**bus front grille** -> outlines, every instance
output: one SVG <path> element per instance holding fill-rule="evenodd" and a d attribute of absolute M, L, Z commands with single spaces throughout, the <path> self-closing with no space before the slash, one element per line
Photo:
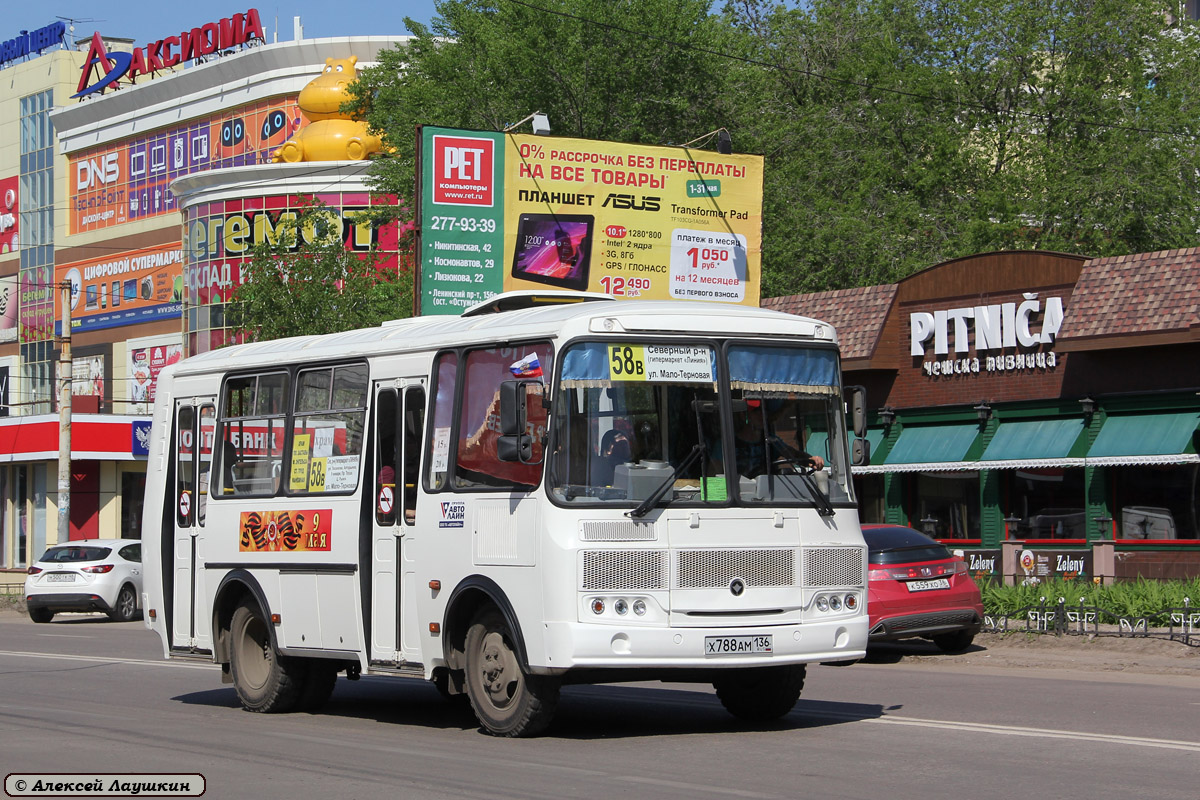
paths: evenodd
<path fill-rule="evenodd" d="M 816 588 L 823 587 L 858 586 L 863 583 L 863 560 L 866 552 L 860 548 L 808 548 L 802 551 L 803 573 L 803 586 Z"/>
<path fill-rule="evenodd" d="M 795 585 L 795 550 L 788 549 L 701 550 L 682 550 L 677 552 L 675 589 L 691 589 L 727 587 L 735 577 L 741 579 L 750 587 L 785 587 Z"/>
<path fill-rule="evenodd" d="M 582 552 L 582 589 L 588 591 L 634 590 L 653 590 L 666 588 L 666 550 L 596 550 Z"/>

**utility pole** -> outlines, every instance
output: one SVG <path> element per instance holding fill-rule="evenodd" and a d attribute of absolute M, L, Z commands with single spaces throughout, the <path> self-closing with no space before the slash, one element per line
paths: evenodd
<path fill-rule="evenodd" d="M 59 423 L 58 498 L 57 506 L 58 514 L 57 536 L 59 544 L 69 541 L 71 457 L 71 430 L 73 369 L 71 355 L 71 304 L 73 289 L 72 282 L 68 280 L 59 285 L 62 309 L 61 324 L 59 372 Z"/>

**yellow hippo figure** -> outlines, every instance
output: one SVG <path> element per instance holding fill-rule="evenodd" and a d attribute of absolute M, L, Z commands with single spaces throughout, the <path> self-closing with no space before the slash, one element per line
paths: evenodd
<path fill-rule="evenodd" d="M 347 86 L 356 78 L 356 55 L 345 59 L 328 58 L 322 73 L 303 88 L 299 94 L 298 103 L 310 123 L 277 149 L 271 160 L 275 162 L 297 162 L 361 160 L 383 148 L 380 136 L 369 133 L 366 122 L 353 119 L 338 109 L 348 98 Z"/>

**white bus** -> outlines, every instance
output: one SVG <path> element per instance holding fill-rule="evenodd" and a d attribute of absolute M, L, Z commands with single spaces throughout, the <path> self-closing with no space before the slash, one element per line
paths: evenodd
<path fill-rule="evenodd" d="M 187 359 L 161 373 L 155 402 L 143 532 L 146 624 L 160 635 L 167 658 L 198 658 L 218 663 L 246 709 L 269 712 L 316 709 L 329 697 L 339 672 L 430 679 L 445 696 L 466 694 L 485 731 L 504 736 L 534 735 L 550 723 L 562 683 L 658 680 L 712 683 L 729 712 L 752 721 L 776 718 L 793 709 L 810 662 L 849 662 L 864 656 L 867 638 L 866 557 L 850 480 L 850 454 L 866 444 L 846 437 L 846 404 L 862 437 L 862 394 L 842 386 L 835 332 L 819 321 L 764 310 L 678 302 L 616 302 L 599 295 L 514 292 L 452 317 L 415 318 L 351 332 L 234 346 Z"/>

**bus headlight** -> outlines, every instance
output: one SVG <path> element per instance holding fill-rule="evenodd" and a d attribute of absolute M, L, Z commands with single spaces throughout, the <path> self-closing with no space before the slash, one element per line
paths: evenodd
<path fill-rule="evenodd" d="M 816 603 L 817 609 L 822 612 L 825 612 L 829 610 L 829 601 L 823 594 L 817 598 Z"/>
<path fill-rule="evenodd" d="M 602 615 L 605 609 L 605 605 L 603 600 L 599 598 L 594 598 L 591 603 L 591 608 L 594 614 L 598 615 Z"/>
<path fill-rule="evenodd" d="M 846 609 L 850 611 L 856 610 L 858 606 L 857 596 L 854 594 L 847 594 L 844 598 L 844 604 Z"/>
<path fill-rule="evenodd" d="M 620 598 L 614 604 L 614 610 L 619 615 L 625 615 L 629 609 L 627 601 L 623 598 Z"/>
<path fill-rule="evenodd" d="M 633 602 L 632 609 L 636 616 L 645 616 L 647 609 L 645 601 L 641 599 L 638 599 Z"/>
<path fill-rule="evenodd" d="M 829 598 L 829 606 L 832 611 L 836 612 L 841 610 L 842 606 L 842 601 L 838 596 L 834 595 Z"/>

